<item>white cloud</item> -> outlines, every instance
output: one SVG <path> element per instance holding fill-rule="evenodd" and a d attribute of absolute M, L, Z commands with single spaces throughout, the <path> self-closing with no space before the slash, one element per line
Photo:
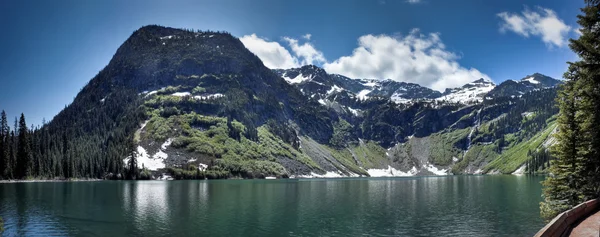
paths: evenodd
<path fill-rule="evenodd" d="M 290 54 L 291 53 L 277 42 L 270 42 L 265 39 L 256 36 L 256 34 L 251 35 L 247 35 L 240 38 L 241 41 L 245 46 L 247 48 L 261 59 L 266 67 L 273 69 L 280 68 L 291 68 L 299 66 L 298 59 Z"/>
<path fill-rule="evenodd" d="M 324 67 L 327 72 L 341 74 L 353 78 L 363 78 L 386 79 L 415 83 L 442 91 L 446 88 L 458 87 L 480 78 L 491 79 L 486 75 L 473 68 L 466 69 L 457 63 L 458 56 L 451 52 L 447 51 L 438 34 L 434 33 L 427 35 L 421 34 L 418 29 L 414 29 L 407 35 L 394 37 L 386 35 L 363 35 L 358 40 L 358 46 L 350 56 L 344 56 L 330 63 L 325 63 Z"/>
<path fill-rule="evenodd" d="M 409 4 L 414 4 L 419 3 L 422 1 L 420 0 L 408 0 L 405 2 L 411 3 Z"/>
<path fill-rule="evenodd" d="M 457 61 L 459 57 L 452 52 L 446 50 L 438 32 L 426 35 L 420 33 L 418 29 L 414 29 L 407 36 L 369 35 L 361 36 L 358 40 L 358 47 L 354 49 L 351 55 L 341 57 L 331 62 L 327 62 L 322 52 L 318 50 L 308 42 L 300 44 L 298 40 L 288 37 L 283 38 L 290 50 L 276 42 L 271 42 L 253 35 L 245 36 L 240 39 L 248 49 L 258 55 L 268 68 L 290 68 L 309 64 L 322 63 L 324 69 L 329 73 L 335 73 L 347 76 L 351 78 L 390 79 L 400 81 L 415 83 L 441 91 L 447 88 L 458 87 L 480 78 L 491 79 L 487 75 L 473 68 L 463 68 Z"/>
<path fill-rule="evenodd" d="M 307 42 L 303 44 L 299 44 L 298 40 L 284 36 L 284 40 L 287 41 L 294 54 L 301 60 L 300 64 L 305 65 L 318 63 L 322 63 L 326 61 L 323 53 L 315 49 L 313 45 Z"/>
<path fill-rule="evenodd" d="M 322 52 L 317 50 L 311 43 L 307 42 L 300 44 L 298 40 L 290 37 L 283 37 L 283 39 L 291 50 L 291 52 L 279 43 L 274 41 L 259 37 L 255 34 L 250 35 L 246 35 L 240 38 L 241 42 L 252 52 L 258 56 L 263 62 L 266 67 L 273 69 L 284 69 L 298 67 L 309 64 L 324 63 L 326 60 Z M 311 38 L 311 34 L 302 35 L 302 38 L 309 40 Z"/>
<path fill-rule="evenodd" d="M 574 29 L 574 31 L 577 35 L 581 36 L 583 34 L 581 30 L 581 28 L 576 28 L 578 29 Z"/>
<path fill-rule="evenodd" d="M 512 31 L 525 37 L 534 36 L 539 36 L 547 45 L 552 46 L 552 45 L 560 47 L 566 44 L 568 35 L 571 29 L 571 27 L 565 24 L 563 20 L 559 18 L 553 10 L 540 7 L 536 7 L 536 11 L 532 11 L 526 8 L 521 14 L 516 13 L 502 12 L 496 15 L 502 19 L 502 23 L 500 29 L 501 32 Z"/>

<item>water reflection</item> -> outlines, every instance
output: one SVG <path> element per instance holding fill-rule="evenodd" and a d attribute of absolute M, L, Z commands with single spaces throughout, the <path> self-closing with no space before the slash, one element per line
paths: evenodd
<path fill-rule="evenodd" d="M 486 176 L 451 176 L 445 177 L 314 180 L 268 180 L 180 181 L 41 183 L 25 184 L 0 184 L 0 214 L 5 220 L 6 236 L 52 235 L 93 236 L 334 236 L 356 236 L 363 235 L 386 236 L 519 236 L 532 235 L 543 224 L 538 215 L 538 203 L 540 199 L 540 177 Z"/>

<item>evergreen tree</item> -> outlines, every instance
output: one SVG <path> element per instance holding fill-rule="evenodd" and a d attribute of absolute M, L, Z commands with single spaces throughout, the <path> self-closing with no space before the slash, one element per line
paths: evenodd
<path fill-rule="evenodd" d="M 30 151 L 30 145 L 28 135 L 28 129 L 25 120 L 24 114 L 21 115 L 19 122 L 18 144 L 17 155 L 17 164 L 18 168 L 17 170 L 19 178 L 25 178 L 31 175 L 31 164 L 30 160 L 31 156 Z"/>
<path fill-rule="evenodd" d="M 577 105 L 576 92 L 574 88 L 575 81 L 567 81 L 564 86 L 557 99 L 560 109 L 560 113 L 558 119 L 558 131 L 555 136 L 557 140 L 557 144 L 552 147 L 556 158 L 550 169 L 552 176 L 548 177 L 543 183 L 545 187 L 543 192 L 544 200 L 541 204 L 541 215 L 546 219 L 550 219 L 579 202 L 579 191 L 578 187 L 579 183 L 578 167 L 580 166 L 581 135 L 576 113 L 577 113 Z M 571 73 L 565 73 L 565 78 L 572 80 L 573 76 Z"/>
<path fill-rule="evenodd" d="M 10 131 L 10 136 L 8 133 L 6 140 L 8 141 L 9 151 L 9 157 L 8 161 L 6 174 L 8 179 L 12 179 L 15 178 L 16 162 L 16 146 L 15 131 L 13 130 L 14 131 Z"/>
<path fill-rule="evenodd" d="M 600 55 L 598 49 L 600 42 L 600 5 L 600 0 L 586 0 L 587 6 L 581 9 L 583 14 L 578 16 L 582 34 L 579 39 L 570 39 L 570 48 L 579 55 L 581 60 L 573 63 L 569 63 L 569 68 L 564 76 L 567 80 L 558 98 L 560 111 L 558 121 L 559 131 L 556 135 L 558 143 L 553 147 L 556 158 L 551 164 L 550 171 L 552 175 L 544 183 L 544 200 L 541 204 L 541 213 L 544 218 L 549 219 L 583 201 L 600 197 L 600 157 L 600 103 Z"/>
<path fill-rule="evenodd" d="M 577 71 L 576 90 L 580 91 L 580 95 L 579 99 L 581 104 L 580 112 L 581 120 L 581 130 L 585 148 L 583 151 L 582 177 L 583 181 L 581 186 L 583 198 L 585 200 L 596 198 L 600 196 L 600 152 L 600 47 L 600 27 L 600 1 L 593 1 L 587 0 L 587 7 L 581 9 L 584 14 L 578 16 L 578 22 L 581 26 L 582 35 L 576 40 L 571 40 L 570 48 L 579 55 L 581 60 L 570 64 L 574 71 Z"/>
<path fill-rule="evenodd" d="M 138 171 L 137 166 L 137 157 L 138 155 L 137 150 L 135 146 L 135 142 L 133 140 L 133 136 L 130 140 L 129 138 L 128 144 L 129 158 L 127 166 L 128 174 L 128 178 L 131 179 L 136 180 Z"/>
<path fill-rule="evenodd" d="M 8 142 L 8 137 L 9 129 L 7 123 L 7 118 L 4 109 L 1 113 L 0 118 L 0 178 L 4 178 L 8 177 L 6 172 L 10 162 L 9 163 Z"/>

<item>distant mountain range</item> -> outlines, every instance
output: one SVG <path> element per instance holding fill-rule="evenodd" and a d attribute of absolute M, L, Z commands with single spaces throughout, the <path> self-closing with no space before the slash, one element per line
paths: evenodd
<path fill-rule="evenodd" d="M 529 153 L 543 150 L 554 142 L 551 136 L 555 128 L 556 107 L 551 103 L 556 95 L 556 87 L 561 81 L 536 73 L 517 81 L 508 80 L 498 85 L 480 78 L 459 88 L 450 88 L 440 92 L 417 84 L 385 79 L 352 79 L 342 75 L 330 74 L 315 65 L 283 70 L 270 70 L 236 38 L 227 33 L 191 31 L 158 26 L 145 26 L 134 32 L 117 51 L 107 66 L 84 87 L 71 104 L 57 115 L 45 128 L 52 136 L 63 137 L 71 149 L 59 145 L 49 148 L 59 164 L 61 157 L 73 157 L 78 167 L 97 167 L 88 171 L 92 177 L 116 177 L 125 171 L 124 162 L 129 160 L 133 150 L 140 168 L 148 169 L 156 175 L 163 173 L 180 178 L 206 178 L 315 177 L 428 175 L 523 172 Z"/>
<path fill-rule="evenodd" d="M 273 69 L 275 73 L 283 78 L 289 83 L 297 87 L 306 95 L 312 98 L 317 98 L 323 104 L 329 96 L 345 92 L 349 93 L 352 98 L 367 99 L 371 97 L 382 97 L 398 103 L 409 103 L 429 101 L 437 101 L 453 103 L 465 103 L 465 104 L 482 102 L 486 97 L 495 98 L 506 96 L 518 96 L 537 89 L 551 88 L 561 83 L 562 81 L 537 73 L 526 77 L 518 81 L 508 80 L 498 85 L 482 78 L 457 88 L 448 88 L 442 93 L 414 83 L 399 82 L 389 79 L 353 79 L 337 74 L 327 74 L 325 70 L 313 65 L 309 65 L 298 68 L 286 69 Z"/>

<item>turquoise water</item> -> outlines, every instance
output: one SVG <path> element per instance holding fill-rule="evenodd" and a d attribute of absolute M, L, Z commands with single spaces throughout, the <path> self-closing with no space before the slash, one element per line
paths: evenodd
<path fill-rule="evenodd" d="M 190 236 L 531 236 L 544 225 L 539 216 L 539 205 L 541 194 L 540 176 L 467 176 L 353 179 L 250 180 L 184 181 L 121 181 L 0 184 L 0 214 L 5 222 L 6 236 Z"/>

